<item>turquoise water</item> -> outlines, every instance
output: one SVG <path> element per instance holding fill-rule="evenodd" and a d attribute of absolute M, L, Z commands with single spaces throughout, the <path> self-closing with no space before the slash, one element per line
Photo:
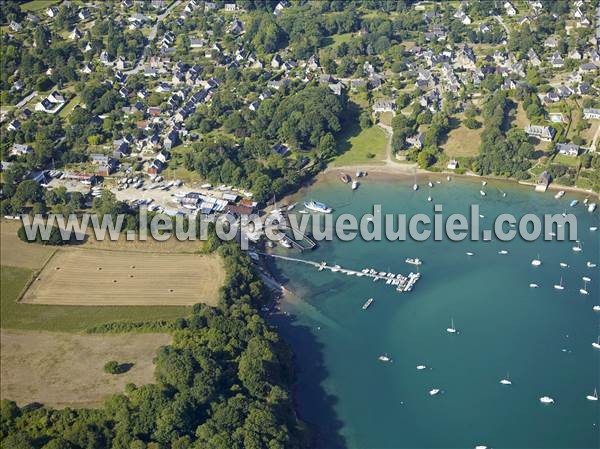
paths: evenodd
<path fill-rule="evenodd" d="M 569 209 L 572 193 L 557 201 L 551 193 L 542 194 L 512 184 L 489 182 L 485 199 L 479 196 L 479 181 L 444 181 L 430 190 L 435 203 L 443 204 L 445 213 L 466 212 L 471 203 L 481 204 L 482 227 L 500 213 L 527 214 L 560 213 L 565 209 L 576 214 L 583 253 L 572 252 L 573 242 L 480 242 L 402 242 L 325 242 L 316 251 L 296 256 L 355 269 L 370 267 L 383 271 L 407 273 L 415 268 L 404 263 L 405 257 L 419 257 L 425 262 L 421 267 L 422 278 L 411 293 L 401 294 L 385 283 L 318 270 L 295 262 L 276 261 L 276 274 L 287 281 L 286 287 L 296 293 L 282 304 L 285 314 L 273 319 L 295 350 L 299 374 L 297 397 L 301 417 L 318 430 L 318 446 L 326 448 L 471 448 L 478 444 L 496 448 L 600 448 L 600 405 L 584 398 L 600 385 L 600 352 L 590 345 L 599 336 L 600 313 L 592 311 L 593 304 L 600 304 L 598 268 L 586 268 L 587 260 L 599 263 L 599 232 L 589 232 L 589 226 L 598 226 L 598 211 L 590 215 L 582 204 Z M 335 207 L 335 214 L 369 212 L 373 204 L 381 204 L 385 213 L 433 213 L 433 204 L 426 201 L 429 190 L 422 180 L 419 192 L 411 191 L 412 182 L 367 180 L 355 192 L 338 182 L 319 183 L 303 192 L 300 199 L 315 198 Z M 589 296 L 581 296 L 582 276 L 590 276 Z M 546 394 L 557 401 L 553 406 L 543 406 L 538 399 Z M 369 296 L 376 300 L 366 312 L 360 308 Z M 544 264 L 536 269 L 529 262 L 539 254 Z M 498 382 L 509 373 L 513 386 L 502 386 Z M 385 364 L 376 359 L 387 352 L 394 362 Z M 446 333 L 452 317 L 459 335 Z M 431 388 L 441 388 L 442 395 L 431 397 L 428 393 Z M 552 288 L 563 276 L 565 291 Z M 417 364 L 425 364 L 431 369 L 416 371 Z M 509 255 L 498 255 L 500 249 L 509 250 Z M 561 268 L 559 262 L 568 262 L 570 268 Z M 540 288 L 527 287 L 534 281 Z M 504 199 L 498 188 L 508 193 Z"/>

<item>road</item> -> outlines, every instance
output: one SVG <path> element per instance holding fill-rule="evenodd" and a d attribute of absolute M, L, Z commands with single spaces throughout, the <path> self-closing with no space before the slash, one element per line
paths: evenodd
<path fill-rule="evenodd" d="M 595 152 L 597 149 L 598 138 L 600 137 L 600 124 L 598 124 L 597 127 L 596 131 L 593 138 L 592 144 L 590 145 L 590 149 Z"/>
<path fill-rule="evenodd" d="M 158 26 L 160 22 L 172 12 L 172 10 L 182 3 L 182 0 L 176 0 L 173 4 L 166 9 L 164 13 L 160 14 L 157 18 L 155 24 L 153 25 L 147 38 L 148 42 L 145 48 L 149 48 L 152 44 L 156 37 L 158 30 Z M 133 69 L 123 72 L 129 75 L 137 73 L 142 69 L 145 57 L 142 55 Z"/>
<path fill-rule="evenodd" d="M 508 27 L 506 25 L 501 16 L 495 15 L 497 16 L 493 16 L 496 20 L 504 29 L 507 35 L 507 40 L 510 36 L 510 31 Z"/>

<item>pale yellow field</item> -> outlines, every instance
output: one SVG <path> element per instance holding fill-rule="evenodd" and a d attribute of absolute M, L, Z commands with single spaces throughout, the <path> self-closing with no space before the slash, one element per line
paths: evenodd
<path fill-rule="evenodd" d="M 10 331 L 2 330 L 0 351 L 2 355 L 0 393 L 1 398 L 13 400 L 20 406 L 33 402 L 39 402 L 49 406 L 60 408 L 68 406 L 83 407 L 91 407 L 99 405 L 108 395 L 124 391 L 127 382 L 141 385 L 153 382 L 154 366 L 152 362 L 158 348 L 170 343 L 170 335 L 160 334 L 86 335 L 32 331 Z M 131 369 L 125 373 L 117 375 L 108 374 L 103 371 L 104 364 L 111 360 L 115 360 L 120 363 L 133 363 Z"/>
<path fill-rule="evenodd" d="M 223 285 L 225 276 L 220 257 L 211 255 L 165 253 L 161 254 L 129 251 L 113 251 L 79 248 L 65 248 L 57 251 L 31 284 L 20 302 L 35 304 L 77 305 L 190 305 L 201 302 L 212 305 L 217 304 L 219 288 Z"/>
<path fill-rule="evenodd" d="M 475 156 L 479 154 L 481 140 L 480 136 L 482 131 L 482 128 L 472 130 L 463 125 L 450 131 L 448 135 L 447 141 L 443 146 L 444 153 L 451 157 L 456 157 Z"/>
<path fill-rule="evenodd" d="M 46 261 L 56 249 L 56 247 L 46 246 L 35 244 L 29 244 L 22 241 L 18 238 L 16 233 L 20 226 L 20 221 L 12 220 L 0 220 L 0 260 L 2 266 L 11 266 L 24 268 L 37 269 L 41 268 Z"/>

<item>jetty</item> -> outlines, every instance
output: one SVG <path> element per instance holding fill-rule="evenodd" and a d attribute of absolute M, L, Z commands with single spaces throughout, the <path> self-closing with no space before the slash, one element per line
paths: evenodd
<path fill-rule="evenodd" d="M 314 267 L 319 271 L 327 270 L 332 272 L 344 274 L 348 276 L 352 276 L 370 278 L 373 282 L 382 281 L 393 287 L 399 292 L 410 292 L 416 283 L 421 278 L 421 273 L 415 273 L 411 272 L 407 275 L 378 271 L 372 268 L 365 268 L 360 271 L 344 268 L 339 265 L 331 265 L 325 262 L 316 262 L 304 259 L 281 255 L 261 252 L 262 256 L 310 265 Z"/>
<path fill-rule="evenodd" d="M 314 249 L 318 244 L 306 234 L 298 230 L 286 225 L 279 226 L 279 230 L 283 235 L 283 239 L 287 241 L 291 247 L 301 251 L 305 251 Z M 300 240 L 295 237 L 299 234 L 301 235 Z"/>

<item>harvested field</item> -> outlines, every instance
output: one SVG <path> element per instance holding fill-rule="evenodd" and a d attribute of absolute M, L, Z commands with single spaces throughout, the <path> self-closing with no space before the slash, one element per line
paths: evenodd
<path fill-rule="evenodd" d="M 470 129 L 461 124 L 458 128 L 453 129 L 448 133 L 448 137 L 446 143 L 442 147 L 445 153 L 450 157 L 460 157 L 475 156 L 479 154 L 481 140 L 480 136 L 483 128 L 475 129 Z"/>
<path fill-rule="evenodd" d="M 20 302 L 32 304 L 74 305 L 191 305 L 200 302 L 213 305 L 217 302 L 219 289 L 223 283 L 225 276 L 221 261 L 217 256 L 189 254 L 161 254 L 124 251 L 113 251 L 71 248 L 58 250 L 31 285 Z"/>
<path fill-rule="evenodd" d="M 1 398 L 14 400 L 21 406 L 34 402 L 39 402 L 49 406 L 61 408 L 66 406 L 91 407 L 99 405 L 108 395 L 123 392 L 127 383 L 144 384 L 153 382 L 154 366 L 152 362 L 158 348 L 170 343 L 170 335 L 160 334 L 88 335 L 30 331 L 10 331 L 2 330 L 0 336 L 0 347 L 2 356 L 1 371 L 2 380 L 0 394 Z M 103 371 L 104 363 L 114 359 L 120 363 L 133 363 L 131 369 L 125 373 L 117 375 L 108 374 Z"/>

